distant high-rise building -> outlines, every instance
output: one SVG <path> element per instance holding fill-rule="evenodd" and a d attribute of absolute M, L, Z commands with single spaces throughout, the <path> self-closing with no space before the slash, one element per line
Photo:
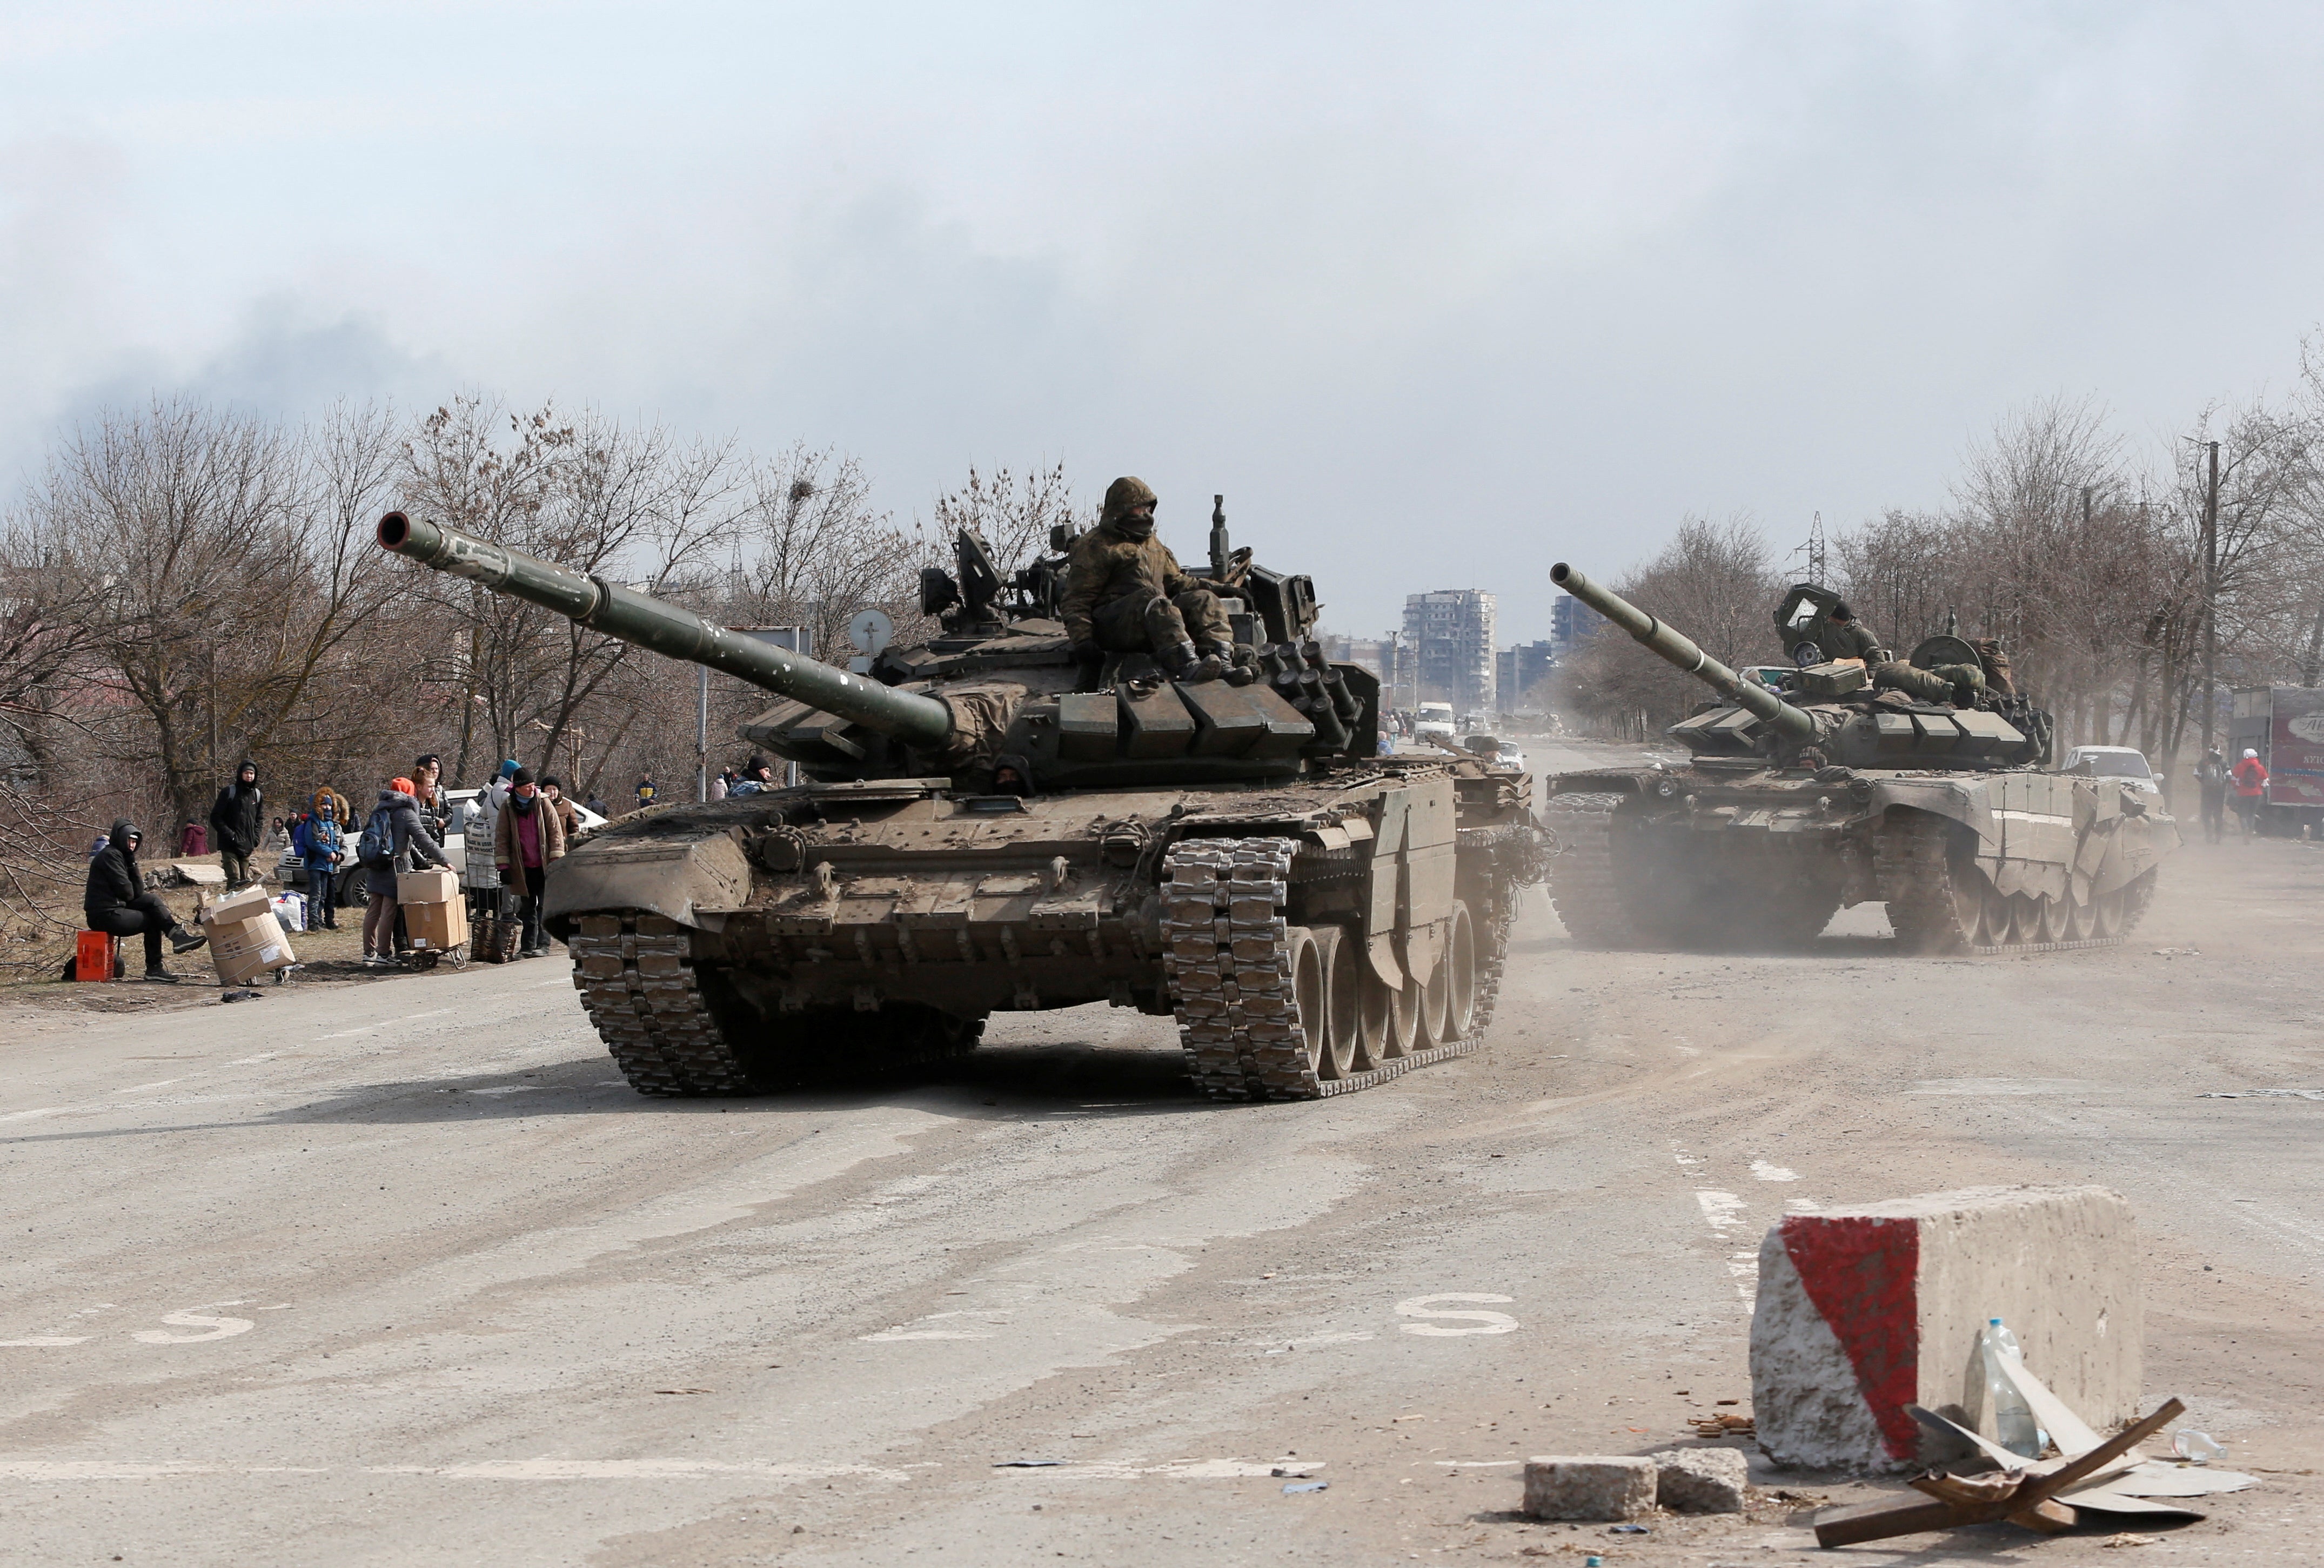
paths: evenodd
<path fill-rule="evenodd" d="M 1579 600 L 1568 595 L 1560 595 L 1552 601 L 1552 632 L 1550 642 L 1554 657 L 1561 661 L 1570 658 L 1579 642 L 1591 634 L 1603 620 Z"/>
<path fill-rule="evenodd" d="M 1392 706 L 1397 705 L 1392 691 L 1399 680 L 1398 662 L 1399 642 L 1394 634 L 1375 638 L 1360 638 L 1318 632 L 1318 640 L 1323 643 L 1327 659 L 1339 663 L 1352 663 L 1366 669 L 1379 678 L 1384 689 L 1383 701 Z"/>
<path fill-rule="evenodd" d="M 1523 706 L 1545 706 L 1546 693 L 1536 694 L 1534 689 L 1546 678 L 1555 662 L 1555 644 L 1551 641 L 1539 641 L 1502 650 L 1497 656 L 1497 678 L 1500 703 L 1505 710 L 1513 711 Z"/>
<path fill-rule="evenodd" d="M 1496 712 L 1495 601 L 1492 594 L 1478 590 L 1445 590 L 1409 595 L 1406 604 L 1404 643 L 1413 666 L 1409 679 L 1416 688 L 1416 702 L 1448 701 L 1459 714 Z"/>

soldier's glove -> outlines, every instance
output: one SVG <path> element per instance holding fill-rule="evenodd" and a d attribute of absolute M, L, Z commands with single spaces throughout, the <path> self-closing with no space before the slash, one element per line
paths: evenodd
<path fill-rule="evenodd" d="M 1080 670 L 1080 683 L 1086 687 L 1094 683 L 1102 672 L 1104 660 L 1104 651 L 1093 641 L 1080 641 L 1071 645 L 1070 651 Z"/>

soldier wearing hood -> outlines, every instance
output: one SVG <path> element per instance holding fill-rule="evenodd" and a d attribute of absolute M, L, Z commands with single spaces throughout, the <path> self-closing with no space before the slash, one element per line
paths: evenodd
<path fill-rule="evenodd" d="M 144 889 L 136 854 L 143 836 L 134 824 L 125 819 L 114 822 L 106 846 L 92 858 L 85 891 L 84 912 L 88 928 L 118 936 L 143 935 L 145 951 L 144 979 L 161 982 L 175 982 L 178 978 L 163 967 L 161 940 L 169 936 L 177 953 L 202 947 L 208 937 L 183 926 L 155 894 Z"/>
<path fill-rule="evenodd" d="M 208 815 L 211 835 L 218 849 L 227 887 L 231 889 L 247 885 L 257 879 L 251 874 L 250 859 L 264 839 L 263 795 L 258 785 L 255 761 L 245 758 L 238 767 L 235 780 L 221 790 Z"/>
<path fill-rule="evenodd" d="M 1233 659 L 1232 629 L 1214 592 L 1182 569 L 1170 550 L 1153 534 L 1157 495 L 1142 480 L 1126 475 L 1114 481 L 1106 493 L 1099 526 L 1074 542 L 1062 615 L 1075 652 L 1085 664 L 1098 662 L 1104 651 L 1149 650 L 1177 680 L 1217 680 Z"/>

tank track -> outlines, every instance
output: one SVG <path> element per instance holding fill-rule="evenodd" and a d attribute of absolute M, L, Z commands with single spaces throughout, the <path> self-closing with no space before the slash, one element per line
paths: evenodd
<path fill-rule="evenodd" d="M 747 1093 L 753 1087 L 750 1073 L 726 1039 L 695 980 L 688 934 L 667 917 L 641 913 L 583 915 L 567 945 L 574 962 L 574 982 L 586 1011 L 624 1077 L 641 1093 L 665 1097 Z"/>
<path fill-rule="evenodd" d="M 1981 956 L 2015 956 L 2120 946 L 2135 927 L 2153 897 L 2156 881 L 2152 872 L 2128 885 L 2123 927 L 2118 936 L 2051 942 L 1975 943 L 1961 941 L 1952 903 L 1948 824 L 1941 819 L 1914 815 L 1895 829 L 1883 830 L 1875 840 L 1876 875 L 1879 890 L 1913 889 L 1914 897 L 1886 899 L 1890 922 L 1900 939 L 1927 953 Z"/>
<path fill-rule="evenodd" d="M 1547 880 L 1551 901 L 1568 933 L 1578 945 L 1595 948 L 1635 946 L 1643 936 L 1624 899 L 1615 873 L 1612 854 L 1613 816 L 1624 798 L 1609 792 L 1554 795 L 1546 805 L 1545 820 L 1560 850 L 1549 862 Z"/>
<path fill-rule="evenodd" d="M 1389 1060 L 1377 1068 L 1339 1078 L 1321 1078 L 1308 1059 L 1291 973 L 1286 908 L 1290 869 L 1298 844 L 1284 838 L 1184 840 L 1164 857 L 1164 961 L 1189 1073 L 1206 1097 L 1219 1101 L 1309 1100 L 1358 1092 L 1442 1060 L 1476 1050 L 1497 993 L 1507 945 L 1507 921 L 1493 934 L 1491 963 L 1480 965 L 1480 993 L 1474 1019 L 1462 1039 Z"/>

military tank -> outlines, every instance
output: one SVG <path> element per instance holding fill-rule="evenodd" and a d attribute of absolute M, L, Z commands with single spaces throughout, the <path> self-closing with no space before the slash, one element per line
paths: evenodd
<path fill-rule="evenodd" d="M 1222 508 L 1213 508 L 1208 584 L 1221 595 L 1238 641 L 1234 679 L 1176 682 L 1142 651 L 1077 661 L 1059 617 L 1072 532 L 1053 531 L 1050 555 L 1004 581 L 978 535 L 956 537 L 954 569 L 922 573 L 921 606 L 942 628 L 929 641 L 884 650 L 859 674 L 769 646 L 663 601 L 397 512 L 382 519 L 379 543 L 407 559 L 550 609 L 599 632 L 752 681 L 783 700 L 739 728 L 745 741 L 799 765 L 799 786 L 711 803 L 659 806 L 613 821 L 550 868 L 542 899 L 545 924 L 568 945 L 584 1007 L 629 1083 L 649 1095 L 738 1094 L 968 1050 L 992 1011 L 1108 1003 L 1176 1020 L 1190 1074 L 1217 1100 L 1308 1099 L 1364 1088 L 1473 1047 L 1491 1018 L 1518 890 L 1539 878 L 1544 853 L 1527 775 L 1455 754 L 1375 757 L 1380 701 L 1376 677 L 1323 657 L 1311 580 L 1269 571 L 1228 543 Z"/>
<path fill-rule="evenodd" d="M 1655 617 L 1559 562 L 1552 580 L 1663 659 L 1702 680 L 1720 695 L 1669 731 L 1691 753 L 1687 762 L 1561 774 L 1550 779 L 1545 819 L 1561 848 L 1547 873 L 1552 901 L 1575 940 L 1592 946 L 1795 945 L 1814 938 L 1841 907 L 1881 901 L 1897 936 L 1914 951 L 1991 953 L 2116 945 L 2135 927 L 2154 896 L 2158 862 L 2180 844 L 2175 823 L 2153 798 L 2115 780 L 2050 771 L 2052 718 L 2015 689 L 2003 663 L 1948 631 L 1926 639 L 1905 659 L 1834 659 L 1837 595 L 1811 583 L 1794 586 L 1775 612 L 1795 667 L 1761 666 L 1738 675 Z"/>

